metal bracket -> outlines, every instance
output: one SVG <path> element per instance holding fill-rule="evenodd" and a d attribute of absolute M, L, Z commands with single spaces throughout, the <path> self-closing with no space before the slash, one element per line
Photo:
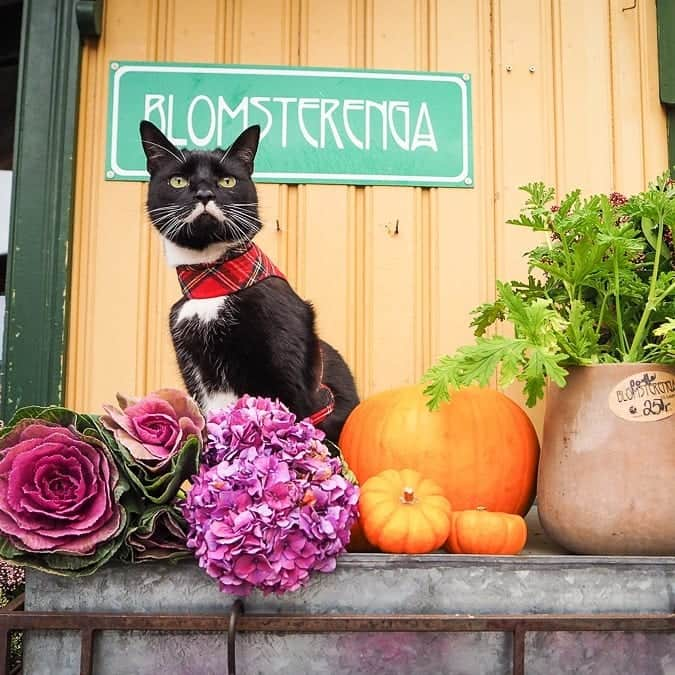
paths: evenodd
<path fill-rule="evenodd" d="M 80 33 L 83 38 L 92 37 L 98 38 L 101 34 L 102 30 L 103 4 L 104 0 L 78 0 L 75 7 L 77 23 Z"/>
<path fill-rule="evenodd" d="M 233 603 L 230 614 L 228 633 L 227 671 L 227 675 L 236 675 L 236 658 L 235 645 L 237 630 L 237 622 L 239 618 L 244 612 L 244 606 L 242 600 L 238 599 Z"/>

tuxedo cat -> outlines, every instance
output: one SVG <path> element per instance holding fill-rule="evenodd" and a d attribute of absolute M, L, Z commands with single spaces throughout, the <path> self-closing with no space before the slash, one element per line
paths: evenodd
<path fill-rule="evenodd" d="M 244 394 L 280 399 L 300 419 L 309 417 L 336 443 L 347 415 L 359 403 L 354 381 L 347 365 L 336 350 L 316 336 L 314 308 L 296 294 L 282 274 L 252 241 L 262 225 L 259 218 L 256 188 L 251 177 L 260 134 L 260 126 L 248 127 L 227 150 L 191 151 L 177 149 L 158 128 L 148 121 L 140 122 L 140 134 L 150 176 L 147 207 L 150 220 L 163 238 L 167 262 L 177 270 L 184 297 L 170 309 L 170 329 L 178 363 L 187 390 L 205 411 L 222 407 Z"/>

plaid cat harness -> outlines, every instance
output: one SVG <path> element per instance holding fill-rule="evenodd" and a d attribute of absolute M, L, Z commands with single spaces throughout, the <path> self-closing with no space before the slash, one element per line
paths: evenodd
<path fill-rule="evenodd" d="M 182 292 L 186 299 L 206 299 L 227 296 L 254 285 L 270 277 L 276 277 L 286 280 L 285 276 L 264 252 L 252 242 L 248 242 L 245 246 L 232 248 L 227 251 L 223 257 L 212 263 L 188 265 L 179 265 L 176 269 Z M 320 378 L 317 390 L 325 404 L 308 418 L 314 425 L 318 425 L 331 415 L 335 407 L 334 395 L 331 390 L 323 381 L 323 352 L 319 349 Z"/>

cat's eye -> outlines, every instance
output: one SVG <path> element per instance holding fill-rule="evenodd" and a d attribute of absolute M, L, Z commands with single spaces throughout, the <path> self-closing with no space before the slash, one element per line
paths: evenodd
<path fill-rule="evenodd" d="M 236 183 L 236 179 L 231 176 L 227 176 L 222 178 L 218 180 L 218 185 L 223 188 L 230 188 L 234 187 Z"/>
<path fill-rule="evenodd" d="M 188 183 L 187 179 L 182 176 L 178 175 L 174 175 L 169 179 L 169 183 L 171 187 L 178 189 L 187 187 Z"/>

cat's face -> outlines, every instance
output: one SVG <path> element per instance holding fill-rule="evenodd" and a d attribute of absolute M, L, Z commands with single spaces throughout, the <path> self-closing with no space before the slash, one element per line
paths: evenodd
<path fill-rule="evenodd" d="M 162 236 L 180 246 L 201 251 L 214 242 L 240 242 L 251 239 L 261 227 L 257 209 L 257 194 L 251 176 L 261 128 L 257 125 L 247 128 L 227 150 L 199 151 L 178 150 L 158 128 L 148 121 L 141 121 L 140 134 L 150 176 L 147 205 L 149 217 Z"/>

